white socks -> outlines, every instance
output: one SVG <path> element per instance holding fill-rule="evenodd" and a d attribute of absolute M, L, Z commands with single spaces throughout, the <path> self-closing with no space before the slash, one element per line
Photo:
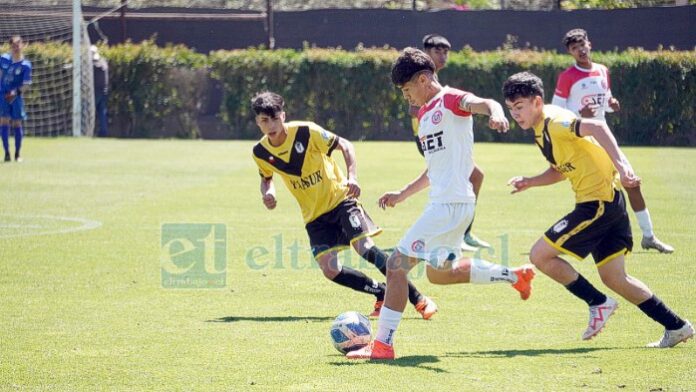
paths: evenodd
<path fill-rule="evenodd" d="M 393 340 L 394 334 L 402 318 L 402 313 L 394 311 L 384 306 L 381 309 L 378 321 L 378 330 L 375 339 L 381 342 L 389 345 L 393 345 Z"/>
<path fill-rule="evenodd" d="M 653 227 L 648 209 L 646 208 L 641 211 L 635 211 L 635 215 L 636 215 L 639 225 L 644 237 L 650 238 L 654 236 Z"/>
<path fill-rule="evenodd" d="M 473 284 L 488 284 L 501 282 L 513 284 L 517 283 L 517 275 L 509 269 L 501 265 L 491 263 L 484 260 L 472 258 L 471 261 L 471 265 L 470 282 Z"/>

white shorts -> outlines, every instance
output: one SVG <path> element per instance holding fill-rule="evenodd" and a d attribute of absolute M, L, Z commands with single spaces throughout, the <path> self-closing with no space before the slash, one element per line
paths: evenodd
<path fill-rule="evenodd" d="M 401 240 L 397 248 L 400 253 L 426 261 L 436 268 L 442 267 L 445 262 L 458 259 L 461 254 L 461 245 L 466 230 L 473 220 L 475 207 L 475 203 L 431 203 L 426 208 L 418 220 L 414 223 Z"/>

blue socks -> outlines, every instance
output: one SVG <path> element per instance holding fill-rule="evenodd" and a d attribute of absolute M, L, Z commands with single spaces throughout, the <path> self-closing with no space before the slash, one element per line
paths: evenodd
<path fill-rule="evenodd" d="M 16 159 L 20 156 L 20 152 L 23 136 L 23 131 L 21 125 L 20 127 L 16 127 L 12 130 L 14 130 L 15 144 L 15 159 Z"/>
<path fill-rule="evenodd" d="M 9 125 L 0 125 L 0 130 L 2 138 L 3 147 L 5 152 L 5 154 L 9 154 Z"/>

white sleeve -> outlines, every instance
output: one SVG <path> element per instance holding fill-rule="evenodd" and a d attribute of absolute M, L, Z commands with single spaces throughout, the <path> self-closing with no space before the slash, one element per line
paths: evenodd
<path fill-rule="evenodd" d="M 565 98 L 559 97 L 558 95 L 554 95 L 552 99 L 552 103 L 553 105 L 562 107 L 567 109 L 567 99 Z"/>

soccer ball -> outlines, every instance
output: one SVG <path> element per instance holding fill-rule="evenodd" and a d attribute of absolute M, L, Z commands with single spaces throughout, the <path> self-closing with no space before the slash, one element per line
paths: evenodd
<path fill-rule="evenodd" d="M 331 326 L 330 333 L 331 339 L 334 346 L 337 350 L 343 354 L 355 350 L 359 349 L 369 344 L 371 340 L 372 334 L 370 322 L 368 318 L 357 312 L 351 311 L 340 314 L 335 320 Z"/>

